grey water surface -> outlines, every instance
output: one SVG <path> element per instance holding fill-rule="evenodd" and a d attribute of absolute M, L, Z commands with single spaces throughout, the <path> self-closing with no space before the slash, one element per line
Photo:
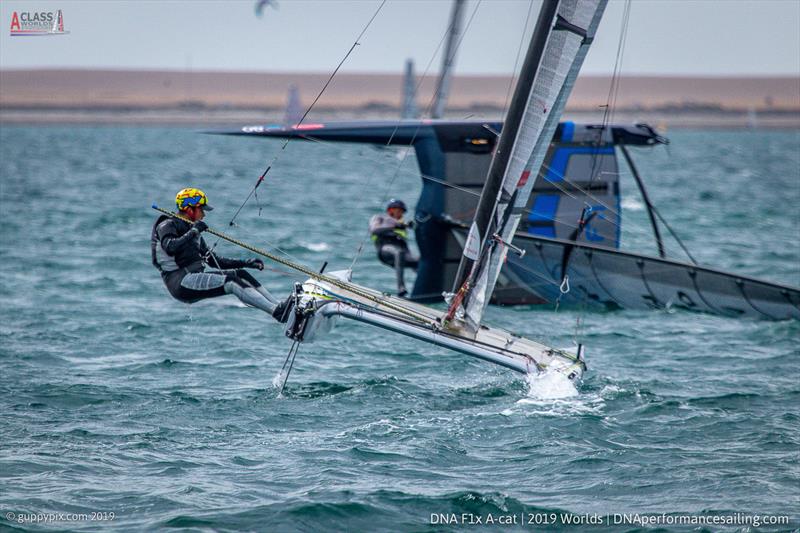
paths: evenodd
<path fill-rule="evenodd" d="M 576 337 L 586 344 L 589 370 L 576 395 L 563 397 L 547 383 L 528 383 L 506 370 L 363 325 L 342 323 L 324 341 L 302 347 L 283 398 L 272 385 L 290 345 L 271 317 L 227 297 L 188 306 L 170 299 L 150 261 L 149 233 L 156 216 L 152 202 L 171 208 L 175 192 L 188 185 L 205 189 L 216 209 L 205 221 L 248 242 L 282 252 L 314 268 L 346 269 L 356 257 L 354 281 L 390 292 L 393 273 L 375 260 L 365 222 L 392 195 L 413 204 L 420 189 L 414 157 L 402 158 L 403 151 L 352 145 L 270 141 L 202 135 L 188 128 L 2 126 L 0 136 L 0 529 L 132 530 L 431 531 L 457 527 L 438 523 L 439 515 L 512 516 L 518 523 L 494 528 L 506 531 L 560 529 L 564 523 L 546 521 L 549 514 L 787 515 L 790 523 L 748 529 L 742 526 L 710 527 L 706 530 L 789 530 L 800 527 L 800 323 L 731 319 L 676 310 L 595 312 L 545 307 L 489 308 L 487 322 L 560 346 L 571 346 Z M 800 131 L 670 131 L 671 146 L 634 151 L 653 200 L 701 263 L 800 286 Z M 626 248 L 655 253 L 647 218 L 629 175 L 623 179 L 623 243 Z M 256 276 L 281 298 L 300 277 L 275 264 Z M 114 520 L 31 523 L 30 513 L 114 513 Z M 277 154 L 275 166 L 231 229 L 226 225 L 262 171 Z M 249 254 L 222 241 L 217 249 L 225 255 L 246 258 Z M 639 529 L 638 525 L 606 524 L 591 530 Z M 679 246 L 669 240 L 669 251 L 680 258 Z"/>

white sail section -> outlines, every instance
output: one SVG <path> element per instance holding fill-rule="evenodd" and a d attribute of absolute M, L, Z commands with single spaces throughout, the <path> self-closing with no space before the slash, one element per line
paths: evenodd
<path fill-rule="evenodd" d="M 494 288 L 508 250 L 506 246 L 490 237 L 496 234 L 503 242 L 510 242 L 517 228 L 537 174 L 544 160 L 548 147 L 605 8 L 606 0 L 562 0 L 558 8 L 556 21 L 549 35 L 540 64 L 528 96 L 526 108 L 510 155 L 492 217 L 491 234 L 485 237 L 483 243 L 487 249 L 482 252 L 474 285 L 466 302 L 465 315 L 468 326 L 473 330 L 477 329 Z"/>

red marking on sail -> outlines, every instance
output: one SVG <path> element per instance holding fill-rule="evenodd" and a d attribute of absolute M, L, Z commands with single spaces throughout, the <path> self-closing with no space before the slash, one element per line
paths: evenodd
<path fill-rule="evenodd" d="M 525 170 L 521 175 L 520 179 L 517 185 L 517 188 L 522 188 L 527 182 L 530 175 L 530 170 Z"/>

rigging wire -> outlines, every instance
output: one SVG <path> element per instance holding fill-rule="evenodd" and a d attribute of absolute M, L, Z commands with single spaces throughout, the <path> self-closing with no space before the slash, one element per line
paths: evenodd
<path fill-rule="evenodd" d="M 571 194 L 560 185 L 561 181 L 570 185 L 580 194 L 585 196 L 617 217 L 621 217 L 621 212 L 594 195 L 588 189 L 583 189 L 574 181 L 545 164 L 541 167 L 550 174 L 562 178 L 559 180 L 545 179 L 564 194 L 579 202 L 583 202 L 586 207 L 591 207 L 586 199 L 582 199 L 579 195 Z M 403 174 L 420 178 L 427 181 L 431 181 L 471 196 L 480 197 L 480 193 L 468 188 L 459 186 L 437 178 L 411 170 L 399 169 Z M 625 231 L 650 238 L 650 231 L 636 226 L 628 226 Z M 323 145 L 334 145 L 335 141 L 330 141 L 307 135 L 300 136 L 305 140 Z M 579 223 L 556 218 L 552 221 L 572 229 L 578 229 Z M 622 176 L 621 172 L 600 171 L 596 176 L 607 175 L 612 175 Z M 665 249 L 674 253 L 682 251 L 664 242 Z M 383 159 L 361 155 L 360 156 L 377 163 L 382 163 Z M 622 231 L 621 224 L 610 219 L 605 220 Z M 532 213 L 533 209 L 523 209 L 520 214 L 527 215 Z M 470 216 L 472 211 L 466 211 L 457 215 Z M 451 213 L 452 218 L 456 219 L 461 218 Z M 677 236 L 672 230 L 670 233 L 678 240 Z M 662 220 L 666 226 L 666 221 L 659 215 Z"/>
<path fill-rule="evenodd" d="M 510 79 L 505 98 L 501 117 L 505 117 L 508 109 L 509 102 L 511 97 L 512 89 L 517 78 L 516 74 L 518 71 L 519 61 L 524 42 L 524 39 L 527 32 L 533 5 L 532 0 L 529 4 L 523 29 L 518 46 L 514 64 L 513 73 Z M 499 132 L 494 132 L 499 138 Z"/>
<path fill-rule="evenodd" d="M 591 207 L 586 199 L 590 199 L 618 218 L 622 215 L 621 211 L 610 205 L 591 193 L 589 189 L 582 189 L 577 183 L 544 163 L 542 168 L 551 174 L 562 179 L 559 180 L 545 179 L 564 194 L 579 202 L 583 203 L 586 207 Z M 480 197 L 480 193 L 469 188 L 460 186 L 413 170 L 406 170 L 401 168 L 400 171 L 405 175 L 417 177 L 427 181 L 431 181 L 471 196 Z M 677 256 L 682 251 L 695 263 L 685 246 L 681 242 L 681 250 L 667 243 L 663 243 L 666 251 L 672 252 L 670 256 Z M 649 238 L 651 232 L 645 228 L 634 226 L 627 226 L 625 230 L 634 234 Z M 309 135 L 299 136 L 305 140 L 323 145 L 332 145 L 336 142 L 322 139 Z M 579 224 L 571 221 L 554 218 L 552 221 L 572 229 L 578 229 Z M 595 176 L 612 175 L 622 176 L 622 172 L 614 172 L 601 170 Z M 656 213 L 676 240 L 680 240 L 675 232 L 668 225 L 661 215 Z M 462 216 L 466 217 L 471 216 L 472 210 L 450 215 L 457 220 Z M 571 194 L 560 183 L 570 184 L 579 194 Z M 611 219 L 604 219 L 621 231 L 623 225 Z M 384 162 L 381 158 L 371 157 L 362 155 L 360 156 L 377 163 Z M 520 214 L 527 215 L 532 213 L 533 209 L 523 209 Z M 580 194 L 586 197 L 581 199 Z"/>
<path fill-rule="evenodd" d="M 629 21 L 631 4 L 631 0 L 626 0 L 623 15 L 614 66 L 605 105 L 603 106 L 604 110 L 600 128 L 598 130 L 595 144 L 598 150 L 604 134 L 607 130 L 611 120 L 612 120 L 619 90 L 622 65 Z M 590 175 L 590 185 L 594 180 L 597 170 L 598 154 L 594 151 Z M 581 221 L 584 218 L 586 211 L 585 208 L 581 215 Z"/>
<path fill-rule="evenodd" d="M 613 106 L 615 106 L 619 87 L 619 79 L 627 32 L 630 12 L 631 0 L 626 0 L 614 68 L 604 111 L 601 127 L 598 131 L 594 149 L 592 153 L 592 163 L 589 175 L 589 191 L 598 173 L 598 164 L 601 160 L 599 152 L 603 136 L 607 132 L 610 118 L 613 117 Z M 587 214 L 593 207 L 584 200 L 577 227 L 582 230 L 587 220 Z M 561 297 L 566 294 L 563 288 L 563 283 L 568 281 L 568 276 L 565 270 L 562 274 L 562 287 L 554 306 L 554 313 L 557 313 Z M 576 316 L 575 333 L 575 343 L 580 345 L 578 336 L 585 308 Z M 545 179 L 571 197 L 577 199 L 545 175 Z M 588 192 L 580 189 L 576 184 L 572 184 L 586 196 L 590 196 Z M 612 209 L 618 220 L 620 219 L 619 213 Z M 611 221 L 618 228 L 622 229 L 618 222 Z M 547 169 L 549 173 L 552 169 Z M 567 283 L 567 293 L 569 288 Z"/>
<path fill-rule="evenodd" d="M 689 258 L 694 264 L 698 264 L 687 248 L 679 237 L 676 233 L 663 217 L 660 212 L 655 206 L 650 206 L 653 211 L 661 221 Z"/>
<path fill-rule="evenodd" d="M 296 128 L 301 125 L 328 87 L 340 69 L 355 49 L 360 43 L 359 41 L 364 35 L 386 3 L 387 0 L 383 0 L 367 23 L 356 38 L 350 48 L 331 74 L 328 79 L 315 98 L 305 111 L 301 118 L 294 126 Z M 269 163 L 264 171 L 257 180 L 245 199 L 238 208 L 229 222 L 229 226 L 235 226 L 235 220 L 248 202 L 256 193 L 257 190 L 278 159 L 280 155 L 284 152 L 292 137 L 288 137 Z M 218 237 L 211 249 L 212 253 L 221 240 Z"/>
<path fill-rule="evenodd" d="M 409 143 L 405 148 L 405 152 L 402 158 L 398 163 L 392 176 L 389 181 L 383 195 L 381 203 L 385 202 L 393 184 L 399 174 L 400 170 L 412 148 L 422 126 L 421 121 L 417 126 L 413 135 Z M 482 0 L 478 0 L 466 25 L 455 46 L 455 51 L 458 51 L 474 19 Z M 350 270 L 354 269 L 356 264 L 360 258 L 363 251 L 364 245 L 370 237 L 369 232 L 366 232 L 359 244 L 352 262 L 350 266 Z M 447 31 L 441 40 L 427 66 L 425 72 L 426 73 L 431 66 L 447 34 L 450 30 L 450 24 Z M 423 115 L 429 115 L 438 93 L 438 89 L 430 98 Z M 424 74 L 418 83 L 418 89 L 424 78 Z M 398 121 L 395 131 L 400 126 Z"/>
<path fill-rule="evenodd" d="M 456 20 L 451 20 L 447 28 L 443 34 L 423 72 L 416 84 L 413 92 L 414 98 L 419 93 L 421 86 L 425 79 L 435 59 L 448 36 L 456 24 Z M 390 146 L 396 134 L 403 119 L 401 118 L 396 121 L 394 129 L 385 146 Z M 430 102 L 421 116 L 428 113 L 431 107 Z M 434 90 L 433 100 L 440 92 L 438 88 Z M 457 53 L 460 40 L 455 49 L 455 53 Z M 481 4 L 479 0 L 478 5 Z M 468 23 L 467 28 L 470 27 Z M 473 13 L 474 16 L 475 9 Z"/>
<path fill-rule="evenodd" d="M 544 169 L 553 174 L 562 178 L 562 181 L 569 183 L 582 194 L 591 199 L 617 217 L 621 219 L 621 213 L 589 192 L 588 187 L 585 191 L 578 184 L 557 172 L 546 165 L 542 165 Z M 544 179 L 564 194 L 579 202 L 583 202 L 586 207 L 591 207 L 586 200 L 572 194 L 556 181 L 546 178 Z M 650 232 L 644 228 L 632 227 L 628 231 L 648 236 Z M 671 233 L 679 243 L 692 262 L 696 262 L 677 236 L 669 227 Z M 564 221 L 557 221 L 561 224 L 574 229 L 578 228 L 579 224 L 574 224 Z M 604 219 L 608 222 L 622 231 L 622 227 L 620 223 L 609 219 Z M 675 247 L 667 246 L 665 242 L 664 247 L 670 251 L 675 251 Z M 662 216 L 654 209 L 661 220 L 667 225 Z M 532 210 L 526 210 L 522 213 L 530 213 Z"/>
<path fill-rule="evenodd" d="M 608 124 L 611 117 L 613 117 L 613 108 L 616 104 L 616 100 L 619 90 L 622 62 L 624 54 L 630 15 L 631 5 L 631 0 L 626 0 L 621 25 L 614 67 L 605 106 L 604 107 L 603 122 L 604 129 Z"/>
<path fill-rule="evenodd" d="M 614 84 L 613 97 L 609 111 L 610 116 L 609 121 L 613 122 L 617 107 L 617 101 L 621 83 L 622 64 L 626 47 L 630 16 L 632 4 L 631 0 L 627 0 L 625 6 L 623 17 L 621 34 L 620 39 L 618 55 L 618 65 L 615 65 L 615 77 L 616 83 Z"/>

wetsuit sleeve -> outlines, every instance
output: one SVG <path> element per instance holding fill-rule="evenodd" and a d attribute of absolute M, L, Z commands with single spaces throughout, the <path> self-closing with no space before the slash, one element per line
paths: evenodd
<path fill-rule="evenodd" d="M 242 260 L 224 257 L 211 252 L 208 256 L 206 263 L 212 268 L 225 269 L 234 269 L 243 268 L 248 265 L 246 260 Z"/>
<path fill-rule="evenodd" d="M 198 234 L 195 230 L 191 229 L 182 236 L 178 236 L 178 231 L 174 223 L 170 219 L 159 225 L 157 229 L 158 237 L 162 247 L 169 255 L 174 256 L 185 247 L 191 245 Z"/>
<path fill-rule="evenodd" d="M 211 251 L 205 242 L 205 241 L 201 236 L 199 244 L 202 255 L 207 258 L 205 262 L 209 267 L 223 270 L 243 268 L 247 265 L 247 261 L 220 256 Z"/>
<path fill-rule="evenodd" d="M 395 235 L 395 229 L 397 229 L 397 224 L 392 218 L 380 215 L 374 215 L 370 221 L 369 228 L 371 234 L 379 238 L 391 237 Z"/>

